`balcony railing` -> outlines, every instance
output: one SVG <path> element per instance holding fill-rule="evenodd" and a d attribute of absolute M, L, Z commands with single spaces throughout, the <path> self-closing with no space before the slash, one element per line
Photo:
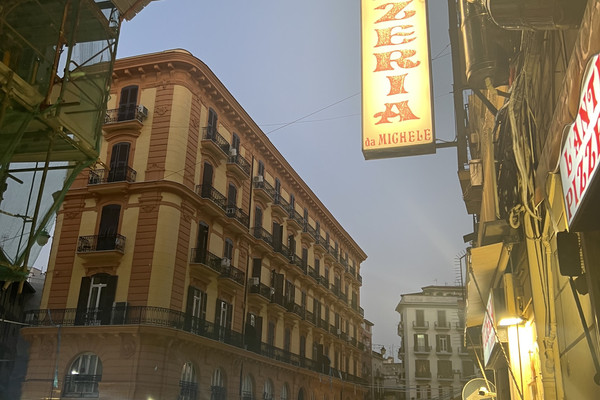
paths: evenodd
<path fill-rule="evenodd" d="M 198 384 L 195 382 L 183 381 L 179 381 L 180 390 L 179 395 L 179 399 L 192 400 L 196 400 L 198 397 Z"/>
<path fill-rule="evenodd" d="M 212 269 L 217 272 L 221 272 L 221 265 L 222 259 L 214 254 L 203 249 L 193 248 L 191 254 L 191 263 L 198 263 L 206 265 Z"/>
<path fill-rule="evenodd" d="M 250 226 L 249 225 L 249 216 L 242 209 L 235 206 L 230 206 L 230 205 L 226 207 L 226 214 L 228 217 L 236 220 L 246 227 Z"/>
<path fill-rule="evenodd" d="M 308 233 L 312 238 L 316 240 L 317 233 L 316 232 L 315 228 L 312 227 L 308 222 L 304 222 L 303 228 L 303 232 L 306 233 Z"/>
<path fill-rule="evenodd" d="M 418 379 L 430 379 L 431 377 L 431 371 L 416 371 L 415 373 L 415 377 Z"/>
<path fill-rule="evenodd" d="M 243 286 L 245 282 L 245 273 L 242 271 L 226 263 L 227 259 L 222 259 L 221 263 L 220 274 L 220 278 L 228 278 L 233 280 Z"/>
<path fill-rule="evenodd" d="M 118 251 L 122 253 L 124 252 L 126 238 L 119 234 L 111 234 L 107 235 L 96 235 L 80 236 L 78 239 L 77 253 L 86 253 L 98 251 Z"/>
<path fill-rule="evenodd" d="M 441 322 L 435 321 L 434 324 L 434 328 L 437 330 L 447 330 L 451 329 L 451 323 L 449 322 Z"/>
<path fill-rule="evenodd" d="M 147 116 L 148 110 L 144 106 L 140 105 L 133 105 L 129 106 L 122 106 L 116 109 L 107 110 L 104 123 L 107 124 L 119 122 L 129 121 L 136 120 L 142 122 Z"/>
<path fill-rule="evenodd" d="M 137 173 L 135 170 L 129 167 L 116 167 L 109 170 L 101 169 L 90 170 L 88 181 L 89 185 L 101 184 L 115 182 L 135 182 Z"/>
<path fill-rule="evenodd" d="M 305 223 L 303 216 L 297 211 L 294 209 L 290 208 L 289 211 L 289 218 L 294 221 L 302 227 L 304 227 Z"/>
<path fill-rule="evenodd" d="M 273 200 L 277 194 L 275 189 L 270 183 L 265 180 L 263 176 L 256 176 L 254 180 L 253 185 L 254 189 L 256 189 L 263 190 L 268 196 L 271 200 Z M 257 179 L 257 178 L 261 178 L 262 179 Z"/>
<path fill-rule="evenodd" d="M 227 199 L 226 197 L 213 187 L 210 185 L 196 185 L 196 192 L 200 197 L 211 200 L 218 206 L 224 210 L 226 209 Z"/>
<path fill-rule="evenodd" d="M 431 346 L 419 345 L 418 346 L 414 346 L 414 353 L 427 353 L 431 352 Z"/>
<path fill-rule="evenodd" d="M 203 133 L 202 140 L 209 140 L 216 144 L 225 154 L 229 154 L 230 145 L 224 137 L 218 132 L 216 128 L 210 127 L 203 127 Z"/>
<path fill-rule="evenodd" d="M 180 311 L 157 307 L 141 306 L 129 306 L 124 308 L 114 308 L 103 311 L 95 309 L 52 309 L 34 310 L 27 312 L 23 322 L 32 327 L 53 327 L 59 325 L 63 327 L 74 326 L 99 325 L 79 317 L 83 315 L 95 314 L 102 325 L 141 325 L 165 327 L 189 332 L 202 337 L 226 343 L 245 350 L 246 344 L 242 333 L 222 327 Z M 262 342 L 255 348 L 255 352 L 263 356 L 317 372 L 321 372 L 321 364 L 316 361 Z M 343 377 L 344 380 L 361 384 L 367 384 L 366 379 L 348 374 Z M 327 323 L 322 320 L 323 326 Z M 332 376 L 336 379 L 340 376 Z"/>
<path fill-rule="evenodd" d="M 270 233 L 265 229 L 261 227 L 253 227 L 252 229 L 252 233 L 255 238 L 262 240 L 272 247 L 273 245 L 273 237 L 271 233 Z"/>
<path fill-rule="evenodd" d="M 270 301 L 272 296 L 270 287 L 262 283 L 258 283 L 260 284 L 254 284 L 250 285 L 250 293 L 253 293 L 258 294 L 264 298 Z"/>
<path fill-rule="evenodd" d="M 236 155 L 229 155 L 227 161 L 227 163 L 237 165 L 248 177 L 250 174 L 251 170 L 251 166 L 249 162 L 242 156 L 238 154 Z"/>
<path fill-rule="evenodd" d="M 421 330 L 425 330 L 429 328 L 429 321 L 412 321 L 413 329 Z"/>
<path fill-rule="evenodd" d="M 99 394 L 98 389 L 98 383 L 101 381 L 102 375 L 73 374 L 69 374 L 65 376 L 63 395 L 61 397 L 70 398 L 97 398 Z"/>
<path fill-rule="evenodd" d="M 221 386 L 211 386 L 211 395 L 210 399 L 213 400 L 226 400 L 226 388 Z"/>

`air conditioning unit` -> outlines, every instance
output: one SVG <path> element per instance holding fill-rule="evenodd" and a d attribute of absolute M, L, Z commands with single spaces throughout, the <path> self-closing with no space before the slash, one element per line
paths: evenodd
<path fill-rule="evenodd" d="M 237 207 L 232 205 L 230 205 L 226 207 L 226 213 L 229 215 L 235 214 L 237 210 Z"/>
<path fill-rule="evenodd" d="M 260 279 L 257 277 L 253 277 L 249 278 L 249 284 L 252 286 L 258 286 L 260 283 Z"/>
<path fill-rule="evenodd" d="M 254 182 L 261 183 L 265 180 L 264 179 L 262 175 L 258 175 L 253 178 Z"/>
<path fill-rule="evenodd" d="M 148 114 L 148 110 L 145 106 L 141 105 L 138 105 L 138 111 L 141 116 L 145 118 L 147 118 Z"/>
<path fill-rule="evenodd" d="M 341 333 L 341 329 L 337 329 L 337 335 L 341 335 L 342 331 Z"/>
<path fill-rule="evenodd" d="M 227 258 L 223 258 L 221 261 L 221 266 L 224 267 L 230 267 L 231 265 L 231 260 Z"/>
<path fill-rule="evenodd" d="M 235 148 L 230 148 L 229 153 L 229 155 L 233 157 L 237 156 L 237 149 Z"/>

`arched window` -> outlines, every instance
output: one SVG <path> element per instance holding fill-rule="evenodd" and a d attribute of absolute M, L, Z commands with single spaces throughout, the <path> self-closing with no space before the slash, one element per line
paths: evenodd
<path fill-rule="evenodd" d="M 303 388 L 300 388 L 298 394 L 298 400 L 304 400 L 305 398 L 305 393 Z"/>
<path fill-rule="evenodd" d="M 253 384 L 251 376 L 247 374 L 244 378 L 242 384 L 242 400 L 253 400 Z"/>
<path fill-rule="evenodd" d="M 102 374 L 102 363 L 96 354 L 88 352 L 80 355 L 74 360 L 69 369 L 65 378 L 63 397 L 99 397 L 98 384 L 101 380 Z"/>
<path fill-rule="evenodd" d="M 284 383 L 282 387 L 281 393 L 280 400 L 288 400 L 288 387 L 287 383 Z"/>
<path fill-rule="evenodd" d="M 178 400 L 196 400 L 198 391 L 197 380 L 194 366 L 191 362 L 187 362 L 183 364 L 180 381 L 179 383 L 180 389 Z"/>
<path fill-rule="evenodd" d="M 272 400 L 273 398 L 273 385 L 270 379 L 266 379 L 264 383 L 263 399 L 266 400 Z"/>
<path fill-rule="evenodd" d="M 221 369 L 217 368 L 213 373 L 211 384 L 211 400 L 226 400 L 226 389 Z"/>

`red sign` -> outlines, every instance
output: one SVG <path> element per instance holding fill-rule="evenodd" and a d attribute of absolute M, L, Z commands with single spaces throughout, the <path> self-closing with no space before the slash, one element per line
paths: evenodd
<path fill-rule="evenodd" d="M 570 229 L 581 209 L 581 205 L 590 191 L 590 187 L 598 169 L 598 157 L 600 153 L 600 121 L 599 117 L 600 111 L 599 101 L 600 91 L 600 59 L 598 54 L 590 59 L 582 84 L 582 88 L 577 116 L 574 122 L 566 128 L 568 132 L 562 151 L 560 161 L 560 169 L 567 220 Z"/>

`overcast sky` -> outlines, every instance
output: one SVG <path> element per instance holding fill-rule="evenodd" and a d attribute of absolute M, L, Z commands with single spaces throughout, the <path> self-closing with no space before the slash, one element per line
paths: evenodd
<path fill-rule="evenodd" d="M 163 0 L 152 3 L 131 21 L 123 23 L 118 50 L 118 58 L 176 48 L 186 49 L 205 63 L 223 83 L 335 217 L 369 256 L 361 266 L 362 281 L 361 302 L 367 319 L 374 323 L 374 343 L 396 348 L 399 344 L 396 327 L 400 316 L 394 311 L 402 293 L 419 291 L 421 286 L 455 284 L 458 272 L 455 259 L 465 251 L 462 236 L 472 231 L 472 221 L 465 208 L 458 179 L 455 149 L 441 149 L 434 155 L 365 161 L 361 151 L 361 123 L 360 2 L 356 0 L 232 0 L 210 1 L 186 0 Z M 452 107 L 451 59 L 447 29 L 447 0 L 431 0 L 429 6 L 431 34 L 431 56 L 433 60 L 436 137 L 452 141 L 455 134 Z"/>

